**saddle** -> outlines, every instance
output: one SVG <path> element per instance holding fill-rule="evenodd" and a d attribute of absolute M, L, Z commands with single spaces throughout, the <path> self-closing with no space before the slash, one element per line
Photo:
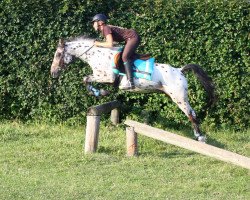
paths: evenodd
<path fill-rule="evenodd" d="M 140 59 L 141 60 L 145 60 L 145 61 L 149 59 L 151 58 L 149 57 L 151 57 L 149 53 L 145 54 L 139 54 L 135 53 L 132 57 L 133 60 Z"/>
<path fill-rule="evenodd" d="M 121 57 L 123 52 L 121 51 L 119 51 L 114 57 L 114 63 L 113 63 L 115 67 L 115 68 L 119 69 L 119 66 L 123 65 L 123 63 Z M 132 59 L 133 61 L 138 59 L 146 61 L 146 60 L 150 59 L 150 55 L 149 53 L 145 54 L 139 54 L 135 53 L 132 57 Z"/>
<path fill-rule="evenodd" d="M 135 53 L 132 57 L 133 69 L 133 76 L 137 78 L 141 78 L 149 80 L 151 80 L 153 70 L 154 66 L 154 58 L 150 57 L 150 54 L 139 54 Z M 112 67 L 114 74 L 122 76 L 126 75 L 125 74 L 125 70 L 122 59 L 122 51 L 118 51 L 113 58 Z"/>

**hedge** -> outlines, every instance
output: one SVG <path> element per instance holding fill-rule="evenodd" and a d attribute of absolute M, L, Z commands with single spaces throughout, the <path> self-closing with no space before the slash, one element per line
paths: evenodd
<path fill-rule="evenodd" d="M 89 20 L 97 13 L 103 13 L 109 16 L 109 23 L 116 25 L 135 29 L 140 33 L 142 40 L 139 50 L 142 53 L 150 52 L 159 63 L 169 63 L 177 67 L 190 63 L 199 64 L 212 78 L 215 83 L 218 96 L 218 100 L 215 106 L 207 111 L 203 109 L 206 103 L 206 94 L 191 72 L 187 76 L 189 83 L 189 96 L 192 107 L 197 111 L 198 115 L 207 125 L 215 127 L 222 126 L 229 126 L 239 129 L 248 128 L 249 120 L 249 51 L 249 29 L 250 19 L 249 14 L 250 6 L 249 1 L 228 0 L 230 1 L 216 0 L 203 1 L 195 0 L 173 0 L 169 1 L 161 0 L 136 0 L 132 1 L 118 0 L 103 1 L 77 0 L 63 0 L 59 1 L 41 0 L 1 0 L 0 5 L 0 15 L 1 19 L 0 28 L 0 119 L 13 119 L 30 120 L 37 119 L 55 121 L 69 121 L 73 123 L 77 123 L 82 120 L 86 110 L 91 105 L 115 99 L 122 100 L 126 108 L 122 111 L 124 116 L 129 113 L 139 117 L 141 109 L 147 110 L 152 113 L 151 117 L 155 120 L 165 119 L 170 121 L 174 121 L 178 124 L 189 124 L 185 116 L 169 98 L 162 94 L 138 94 L 119 92 L 99 100 L 88 96 L 81 77 L 91 72 L 85 63 L 78 61 L 71 65 L 58 80 L 53 80 L 49 74 L 51 62 L 59 38 L 65 38 L 77 36 L 87 33 L 97 38 Z M 111 90 L 110 86 L 103 86 Z"/>

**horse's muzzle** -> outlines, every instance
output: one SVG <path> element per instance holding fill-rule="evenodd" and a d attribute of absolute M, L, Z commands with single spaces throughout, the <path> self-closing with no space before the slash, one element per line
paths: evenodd
<path fill-rule="evenodd" d="M 58 78 L 60 74 L 60 71 L 62 70 L 57 69 L 52 71 L 51 70 L 51 74 L 52 78 Z"/>

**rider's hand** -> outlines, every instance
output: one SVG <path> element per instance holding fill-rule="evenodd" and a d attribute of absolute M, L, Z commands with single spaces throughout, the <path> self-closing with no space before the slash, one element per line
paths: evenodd
<path fill-rule="evenodd" d="M 95 46 L 98 46 L 98 43 L 100 42 L 96 41 L 94 43 Z"/>

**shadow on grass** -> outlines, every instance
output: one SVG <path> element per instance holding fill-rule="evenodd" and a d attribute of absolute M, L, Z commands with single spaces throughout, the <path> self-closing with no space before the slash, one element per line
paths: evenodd
<path fill-rule="evenodd" d="M 142 150 L 143 151 L 139 151 L 138 156 L 146 157 L 148 156 L 152 156 L 160 158 L 168 159 L 177 158 L 185 158 L 199 154 L 191 151 L 185 152 L 184 153 L 181 149 L 180 151 L 176 150 L 170 151 L 168 150 L 164 152 L 160 151 L 162 152 L 152 151 L 154 150 L 150 151 L 146 151 L 146 152 Z"/>
<path fill-rule="evenodd" d="M 185 124 L 181 124 L 175 121 L 171 120 L 169 120 L 161 116 L 158 116 L 157 119 L 157 125 L 162 128 L 159 128 L 165 130 L 169 130 L 170 133 L 173 129 L 183 134 L 181 135 L 190 139 L 195 139 L 194 136 L 192 127 L 191 122 L 189 125 Z M 226 145 L 217 141 L 216 139 L 209 137 L 209 135 L 206 135 L 207 139 L 207 144 L 210 145 L 223 149 L 226 148 Z M 154 120 L 149 120 L 147 125 L 154 126 L 153 123 L 156 121 Z M 178 136 L 178 133 L 174 133 L 177 134 Z"/>
<path fill-rule="evenodd" d="M 189 151 L 191 152 L 184 153 L 180 151 L 173 151 L 171 152 L 165 152 L 160 155 L 160 157 L 167 158 L 184 158 L 198 154 L 194 152 Z"/>
<path fill-rule="evenodd" d="M 115 150 L 114 148 L 109 147 L 99 146 L 97 150 L 98 153 L 113 154 Z"/>
<path fill-rule="evenodd" d="M 225 144 L 221 143 L 216 140 L 212 138 L 208 137 L 207 142 L 207 144 L 212 145 L 212 146 L 224 149 L 227 147 Z"/>
<path fill-rule="evenodd" d="M 118 156 L 122 156 L 124 155 L 125 157 L 126 153 L 126 150 L 124 149 L 125 150 L 118 148 L 120 147 L 115 146 L 117 147 L 115 147 L 99 146 L 97 150 L 97 153 L 105 154 L 109 155 Z"/>
<path fill-rule="evenodd" d="M 97 148 L 97 152 L 99 153 L 112 154 L 114 151 L 114 149 L 109 147 L 100 146 Z"/>

